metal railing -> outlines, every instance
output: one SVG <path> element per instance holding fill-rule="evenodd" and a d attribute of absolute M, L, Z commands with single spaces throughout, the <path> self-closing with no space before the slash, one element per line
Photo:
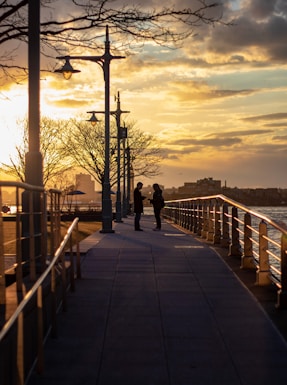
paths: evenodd
<path fill-rule="evenodd" d="M 6 304 L 6 295 L 7 281 L 9 277 L 15 276 L 16 286 L 17 293 L 23 292 L 23 278 L 28 272 L 31 282 L 35 281 L 38 273 L 45 270 L 48 257 L 54 254 L 60 243 L 60 201 L 61 191 L 53 189 L 46 192 L 43 187 L 34 186 L 20 182 L 0 181 L 0 305 Z M 9 196 L 9 203 L 7 198 L 4 196 Z"/>
<path fill-rule="evenodd" d="M 6 385 L 23 385 L 33 365 L 37 361 L 37 368 L 40 373 L 43 369 L 43 342 L 45 337 L 49 332 L 56 336 L 56 312 L 60 306 L 66 310 L 66 293 L 68 287 L 74 290 L 75 269 L 77 277 L 81 278 L 79 245 L 78 238 L 78 217 L 73 221 L 62 241 L 61 234 L 61 224 L 60 199 L 61 191 L 52 189 L 46 192 L 42 187 L 32 186 L 24 183 L 0 181 L 0 349 L 0 377 Z M 76 232 L 76 270 L 74 266 L 74 256 L 72 234 Z M 69 255 L 69 262 L 64 259 L 68 249 Z"/>
<path fill-rule="evenodd" d="M 277 301 L 276 307 L 281 308 L 287 308 L 287 230 L 285 225 L 275 221 L 223 195 L 210 196 L 168 201 L 165 202 L 165 207 L 163 210 L 164 217 L 167 218 L 180 226 L 215 244 L 229 249 L 229 256 L 238 256 L 241 260 L 241 268 L 246 269 L 256 269 L 256 284 L 263 285 L 275 284 L 278 288 Z"/>
<path fill-rule="evenodd" d="M 10 358 L 9 365 L 2 365 L 1 378 L 5 379 L 5 384 L 11 384 L 24 385 L 26 378 L 32 367 L 32 363 L 36 360 L 38 373 L 42 373 L 44 369 L 44 339 L 45 335 L 44 314 L 44 308 L 47 312 L 47 306 L 44 306 L 44 299 L 48 297 L 51 306 L 50 325 L 48 329 L 52 336 L 57 335 L 57 324 L 56 320 L 57 314 L 57 287 L 57 279 L 60 279 L 61 293 L 60 303 L 63 309 L 66 310 L 66 294 L 68 285 L 67 280 L 67 267 L 65 261 L 64 252 L 66 245 L 70 242 L 70 288 L 74 291 L 74 262 L 71 239 L 72 231 L 77 230 L 78 222 L 77 217 L 69 228 L 60 246 L 44 272 L 24 297 L 13 314 L 6 323 L 0 332 L 0 348 L 1 356 L 5 354 Z M 34 332 L 36 336 L 35 351 L 29 355 L 25 354 L 25 349 L 26 335 L 33 335 Z M 35 322 L 25 322 L 25 310 L 35 302 L 34 308 L 34 316 Z M 80 276 L 80 264 L 77 262 L 77 275 Z M 7 339 L 12 346 L 9 350 L 4 348 L 7 346 Z M 45 289 L 49 291 L 49 296 L 44 294 Z M 77 253 L 79 260 L 79 249 Z M 28 362 L 25 362 L 26 358 Z"/>

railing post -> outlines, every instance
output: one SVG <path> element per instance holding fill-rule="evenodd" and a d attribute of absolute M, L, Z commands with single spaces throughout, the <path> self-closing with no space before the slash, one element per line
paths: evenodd
<path fill-rule="evenodd" d="M 22 255 L 22 251 L 21 230 L 21 225 L 22 219 L 21 221 L 20 202 L 20 192 L 18 186 L 16 189 L 16 198 L 15 196 L 16 204 L 16 267 L 15 271 L 16 275 L 16 289 L 18 293 L 22 292 L 23 286 L 23 276 Z"/>
<path fill-rule="evenodd" d="M 287 236 L 286 234 L 282 234 L 281 241 L 281 287 L 277 294 L 277 302 L 276 307 L 282 309 L 287 309 Z"/>
<path fill-rule="evenodd" d="M 177 223 L 180 227 L 181 223 L 181 220 L 182 212 L 181 208 L 182 204 L 180 201 L 178 204 L 178 212 Z"/>
<path fill-rule="evenodd" d="M 261 285 L 259 286 L 268 285 L 271 283 L 270 276 L 270 271 L 269 260 L 267 251 L 268 249 L 267 230 L 267 224 L 263 221 L 261 221 L 259 225 L 259 265 L 258 269 L 256 273 L 256 284 Z"/>
<path fill-rule="evenodd" d="M 67 286 L 66 269 L 65 262 L 65 258 L 64 251 L 61 255 L 60 259 L 61 273 L 62 294 L 62 308 L 64 312 L 67 310 L 67 295 L 66 297 Z"/>
<path fill-rule="evenodd" d="M 73 243 L 72 236 L 70 237 L 69 248 L 70 249 L 69 251 L 70 269 L 70 287 L 72 292 L 76 291 L 75 290 L 75 273 L 74 260 L 73 247 Z"/>
<path fill-rule="evenodd" d="M 182 202 L 181 205 L 181 209 L 180 222 L 180 226 L 183 227 L 184 227 L 185 215 L 185 202 Z"/>
<path fill-rule="evenodd" d="M 193 229 L 193 211 L 194 213 L 193 208 L 193 201 L 190 201 L 189 204 L 189 231 L 191 231 L 192 233 Z"/>
<path fill-rule="evenodd" d="M 172 221 L 173 221 L 173 205 L 174 204 L 170 203 L 168 205 L 168 219 Z"/>
<path fill-rule="evenodd" d="M 194 234 L 195 233 L 197 232 L 197 222 L 196 215 L 197 209 L 197 205 L 195 201 L 193 201 L 192 208 L 192 224 L 191 230 Z"/>
<path fill-rule="evenodd" d="M 182 220 L 181 227 L 186 228 L 187 218 L 187 203 L 185 200 L 183 203 L 182 212 L 183 210 Z"/>
<path fill-rule="evenodd" d="M 221 246 L 224 248 L 228 248 L 230 244 L 229 226 L 228 221 L 228 204 L 224 203 L 223 202 L 222 211 L 222 231 Z"/>
<path fill-rule="evenodd" d="M 176 203 L 176 207 L 175 220 L 175 224 L 179 224 L 180 212 L 180 203 L 179 201 L 177 205 Z"/>
<path fill-rule="evenodd" d="M 172 207 L 171 210 L 172 210 L 171 214 L 171 218 L 174 223 L 176 223 L 176 203 L 172 203 Z"/>
<path fill-rule="evenodd" d="M 25 380 L 24 367 L 24 319 L 23 310 L 19 315 L 18 319 L 17 328 L 17 385 L 24 385 Z"/>
<path fill-rule="evenodd" d="M 170 203 L 167 205 L 169 206 L 164 209 L 165 211 L 163 212 L 165 212 L 168 219 L 172 221 L 173 219 L 173 208 L 172 203 Z"/>
<path fill-rule="evenodd" d="M 178 205 L 178 218 L 177 223 L 180 227 L 181 226 L 182 216 L 182 205 L 181 200 Z"/>
<path fill-rule="evenodd" d="M 244 218 L 244 249 L 243 254 L 241 260 L 241 268 L 246 269 L 255 269 L 254 259 L 253 257 L 252 236 L 251 221 L 251 217 L 250 213 L 245 213 Z"/>
<path fill-rule="evenodd" d="M 200 202 L 197 207 L 197 235 L 201 236 L 202 226 L 202 219 L 201 215 L 202 209 L 202 205 Z"/>
<path fill-rule="evenodd" d="M 77 267 L 77 278 L 80 279 L 81 279 L 82 275 L 81 274 L 81 264 L 80 255 L 79 238 L 79 229 L 78 224 L 77 222 L 76 229 L 76 249 Z"/>
<path fill-rule="evenodd" d="M 186 229 L 189 230 L 190 230 L 191 218 L 191 211 L 190 206 L 191 208 L 191 202 L 189 201 L 187 201 L 187 214 Z"/>
<path fill-rule="evenodd" d="M 214 207 L 215 212 L 214 213 L 214 232 L 213 243 L 216 244 L 220 244 L 221 238 L 220 218 L 220 206 L 217 200 Z"/>
<path fill-rule="evenodd" d="M 203 222 L 201 234 L 201 237 L 206 239 L 207 237 L 209 224 L 207 210 L 207 205 L 205 200 L 202 205 L 202 210 Z"/>
<path fill-rule="evenodd" d="M 208 208 L 208 226 L 207 241 L 213 241 L 214 233 L 214 222 L 213 207 L 212 202 L 210 202 Z"/>
<path fill-rule="evenodd" d="M 237 207 L 232 207 L 232 234 L 231 243 L 229 247 L 229 256 L 240 256 L 242 255 L 241 250 L 239 239 L 239 232 L 237 227 L 238 225 L 238 223 L 236 219 L 238 218 L 238 211 Z"/>
<path fill-rule="evenodd" d="M 37 364 L 37 373 L 42 374 L 44 370 L 44 356 L 43 341 L 44 335 L 43 314 L 43 294 L 42 285 L 40 285 L 37 291 L 37 320 L 38 326 L 37 324 L 38 336 L 38 343 Z"/>
<path fill-rule="evenodd" d="M 30 256 L 29 254 L 30 272 L 30 279 L 32 282 L 36 281 L 36 255 L 35 244 L 35 240 L 34 211 L 34 202 L 33 200 L 34 196 L 32 191 L 29 191 L 29 250 Z"/>
<path fill-rule="evenodd" d="M 44 271 L 46 267 L 47 251 L 47 241 L 48 237 L 47 232 L 47 197 L 46 192 L 42 193 L 41 194 L 41 202 L 40 200 L 41 206 L 41 256 L 41 272 L 45 272 Z"/>
<path fill-rule="evenodd" d="M 58 337 L 57 336 L 57 304 L 56 285 L 56 271 L 55 266 L 53 266 L 51 272 L 51 336 L 54 338 Z"/>

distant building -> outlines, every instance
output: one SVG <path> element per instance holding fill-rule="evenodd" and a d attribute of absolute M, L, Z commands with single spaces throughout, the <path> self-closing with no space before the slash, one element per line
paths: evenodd
<path fill-rule="evenodd" d="M 210 177 L 208 178 L 201 179 L 196 182 L 188 182 L 184 183 L 184 186 L 178 188 L 178 194 L 181 195 L 188 195 L 191 197 L 204 196 L 220 194 L 222 191 L 221 185 L 221 181 L 219 180 L 212 180 L 214 179 Z"/>
<path fill-rule="evenodd" d="M 183 186 L 178 187 L 178 190 L 169 194 L 167 189 L 165 193 L 165 199 L 167 200 L 198 197 L 222 194 L 243 204 L 250 206 L 270 206 L 287 205 L 287 190 L 278 188 L 247 188 L 227 187 L 226 180 L 223 187 L 221 185 L 221 181 L 208 177 L 199 180 L 195 182 L 185 182 Z"/>
<path fill-rule="evenodd" d="M 93 181 L 90 175 L 81 173 L 76 175 L 76 184 L 77 188 L 76 189 L 85 193 L 86 194 L 81 195 L 79 199 L 83 202 L 87 202 L 94 201 L 96 197 L 95 185 L 95 181 Z"/>

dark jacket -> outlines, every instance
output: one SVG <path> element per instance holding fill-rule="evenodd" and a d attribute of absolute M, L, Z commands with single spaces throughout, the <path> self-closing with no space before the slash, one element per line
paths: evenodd
<path fill-rule="evenodd" d="M 153 206 L 155 210 L 161 210 L 164 206 L 164 199 L 162 195 L 162 190 L 160 189 L 155 191 L 154 191 L 153 195 L 153 199 L 150 200 L 150 202 Z"/>
<path fill-rule="evenodd" d="M 134 212 L 137 213 L 143 213 L 143 201 L 145 198 L 146 197 L 142 196 L 141 191 L 137 188 L 135 188 L 134 193 Z"/>

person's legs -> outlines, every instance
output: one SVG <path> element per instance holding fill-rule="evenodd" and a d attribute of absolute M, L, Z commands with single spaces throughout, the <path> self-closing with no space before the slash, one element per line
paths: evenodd
<path fill-rule="evenodd" d="M 134 222 L 135 230 L 139 230 L 140 228 L 140 223 L 141 213 L 135 213 L 135 220 Z"/>
<path fill-rule="evenodd" d="M 160 214 L 160 210 L 156 209 L 155 208 L 154 212 L 157 226 L 156 227 L 157 229 L 161 229 L 161 221 Z"/>

